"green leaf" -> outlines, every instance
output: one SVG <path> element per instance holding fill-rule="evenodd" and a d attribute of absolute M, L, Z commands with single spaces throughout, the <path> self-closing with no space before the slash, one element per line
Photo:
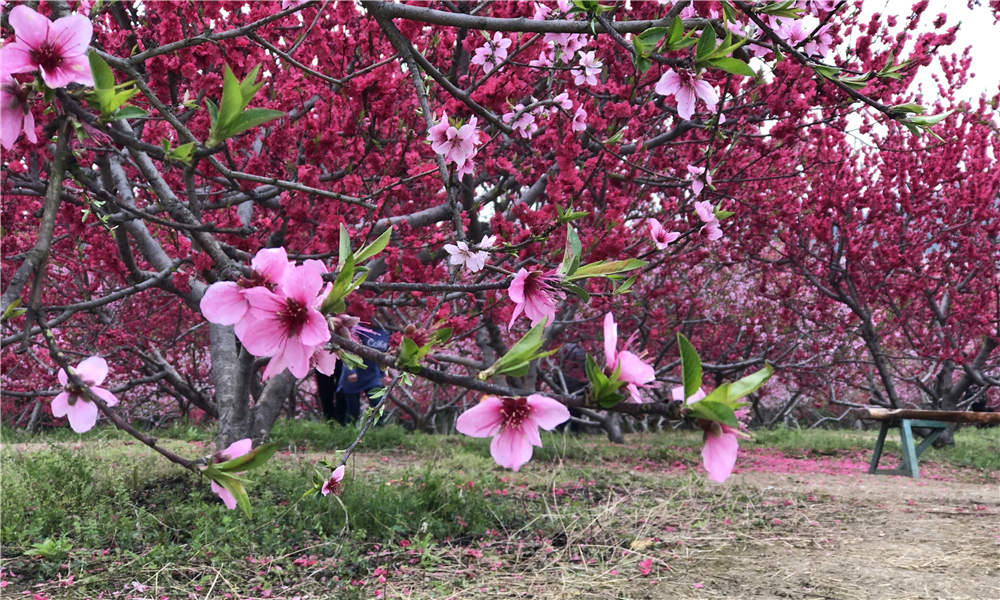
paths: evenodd
<path fill-rule="evenodd" d="M 215 468 L 224 472 L 241 472 L 251 470 L 259 467 L 265 464 L 274 453 L 277 447 L 277 443 L 268 443 L 252 450 L 246 454 L 235 458 L 225 462 L 214 465 Z"/>
<path fill-rule="evenodd" d="M 652 27 L 640 33 L 633 38 L 633 41 L 638 40 L 646 47 L 653 48 L 665 37 L 668 31 L 666 27 Z"/>
<path fill-rule="evenodd" d="M 567 225 L 567 232 L 563 259 L 559 269 L 559 274 L 566 275 L 572 272 L 575 267 L 579 262 L 579 258 L 582 251 L 582 246 L 577 231 L 571 225 Z"/>
<path fill-rule="evenodd" d="M 841 71 L 841 69 L 836 67 L 831 67 L 823 65 L 813 65 L 812 68 L 815 72 L 825 78 L 832 80 L 836 78 Z"/>
<path fill-rule="evenodd" d="M 349 235 L 346 228 L 342 222 L 339 228 L 338 264 L 342 269 L 348 259 L 352 257 L 352 254 Z"/>
<path fill-rule="evenodd" d="M 935 115 L 918 115 L 910 116 L 905 119 L 906 122 L 920 127 L 928 127 L 937 124 L 951 114 L 951 110 Z"/>
<path fill-rule="evenodd" d="M 568 276 L 563 280 L 570 281 L 591 277 L 605 277 L 612 274 L 624 272 L 640 268 L 646 265 L 646 262 L 638 259 L 626 259 L 628 260 L 610 261 L 600 261 L 581 266 Z"/>
<path fill-rule="evenodd" d="M 393 230 L 391 226 L 382 233 L 375 241 L 359 250 L 355 257 L 355 263 L 358 264 L 376 255 L 386 248 L 390 240 Z"/>
<path fill-rule="evenodd" d="M 621 294 L 628 293 L 634 284 L 637 278 L 637 275 L 632 275 L 614 289 L 612 293 L 616 295 Z"/>
<path fill-rule="evenodd" d="M 224 72 L 222 98 L 220 103 L 219 112 L 218 128 L 220 133 L 229 129 L 239 116 L 244 107 L 242 93 L 239 82 L 227 63 L 224 67 Z M 219 135 L 215 138 L 220 141 L 229 136 Z"/>
<path fill-rule="evenodd" d="M 230 138 L 262 124 L 285 116 L 285 113 L 281 111 L 258 108 L 246 109 L 242 114 L 241 114 L 227 127 L 222 132 L 224 138 Z"/>
<path fill-rule="evenodd" d="M 218 114 L 218 109 L 214 102 L 210 99 L 206 98 L 205 101 L 207 110 L 209 114 L 210 120 L 210 126 L 213 131 L 217 128 Z"/>
<path fill-rule="evenodd" d="M 735 416 L 733 409 L 725 403 L 713 400 L 706 397 L 700 401 L 688 406 L 688 412 L 696 417 L 721 423 L 734 428 L 739 428 L 739 423 Z M 727 384 L 723 384 L 719 389 L 723 389 Z"/>
<path fill-rule="evenodd" d="M 730 384 L 727 396 L 727 401 L 731 403 L 739 400 L 747 396 L 762 386 L 772 375 L 774 371 L 773 365 L 765 364 L 765 367 Z"/>
<path fill-rule="evenodd" d="M 522 375 L 527 372 L 526 367 L 533 360 L 553 354 L 556 350 L 549 351 L 542 353 L 538 352 L 544 342 L 543 333 L 547 319 L 534 326 L 511 347 L 508 352 L 487 369 L 478 374 L 479 379 L 484 380 L 494 375 L 509 373 Z"/>
<path fill-rule="evenodd" d="M 703 29 L 701 35 L 698 40 L 696 48 L 696 60 L 705 60 L 711 56 L 715 49 L 716 45 L 716 35 L 714 29 L 711 25 L 706 25 Z"/>
<path fill-rule="evenodd" d="M 167 157 L 185 163 L 189 163 L 193 154 L 195 146 L 194 142 L 188 142 L 177 147 L 167 152 Z"/>
<path fill-rule="evenodd" d="M 130 105 L 126 105 L 118 109 L 111 117 L 115 119 L 127 119 L 142 118 L 148 116 L 148 112 L 138 107 Z M 193 143 L 190 144 L 193 150 Z"/>
<path fill-rule="evenodd" d="M 27 308 L 18 308 L 21 302 L 21 298 L 15 298 L 8 306 L 5 310 L 2 316 L 0 316 L 0 322 L 6 321 L 12 318 L 18 317 L 27 312 Z"/>
<path fill-rule="evenodd" d="M 890 111 L 893 113 L 910 113 L 923 114 L 926 109 L 921 105 L 914 103 L 903 103 L 905 104 L 900 104 L 890 107 Z"/>
<path fill-rule="evenodd" d="M 711 66 L 733 74 L 753 77 L 757 74 L 750 68 L 748 64 L 739 59 L 727 57 L 715 58 L 708 61 Z"/>
<path fill-rule="evenodd" d="M 115 78 L 113 72 L 108 64 L 95 52 L 91 51 L 88 56 L 91 71 L 94 82 L 94 86 L 95 90 L 113 90 L 115 86 Z"/>
<path fill-rule="evenodd" d="M 562 286 L 565 290 L 573 294 L 584 302 L 588 302 L 590 298 L 590 294 L 583 287 L 570 283 L 563 283 Z"/>
<path fill-rule="evenodd" d="M 244 108 L 248 105 L 250 101 L 263 84 L 263 81 L 259 82 L 255 82 L 260 68 L 260 64 L 254 66 L 240 84 L 240 90 Z"/>
<path fill-rule="evenodd" d="M 700 359 L 694 347 L 682 333 L 678 333 L 677 338 L 682 367 L 682 377 L 685 396 L 685 400 L 695 394 L 701 386 L 702 380 L 702 371 Z"/>

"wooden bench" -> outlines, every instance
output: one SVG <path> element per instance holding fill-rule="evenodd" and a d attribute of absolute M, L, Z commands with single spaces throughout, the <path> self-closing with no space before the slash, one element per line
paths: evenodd
<path fill-rule="evenodd" d="M 1000 413 L 931 410 L 873 408 L 867 408 L 867 414 L 861 418 L 880 421 L 881 427 L 869 469 L 869 474 L 886 474 L 905 475 L 919 479 L 918 457 L 943 433 L 948 423 L 983 424 L 1000 424 Z M 887 432 L 892 427 L 899 427 L 903 460 L 897 469 L 878 469 Z M 918 445 L 914 445 L 913 427 L 935 430 Z"/>

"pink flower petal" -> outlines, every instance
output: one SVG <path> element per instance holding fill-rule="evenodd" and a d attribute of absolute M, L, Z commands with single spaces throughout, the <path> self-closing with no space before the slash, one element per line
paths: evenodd
<path fill-rule="evenodd" d="M 78 433 L 83 433 L 93 428 L 96 423 L 99 411 L 96 405 L 92 402 L 81 399 L 78 399 L 75 403 L 68 406 L 67 415 L 72 429 Z"/>
<path fill-rule="evenodd" d="M 609 312 L 605 315 L 603 324 L 604 342 L 604 351 L 606 366 L 610 371 L 616 368 L 617 360 L 617 327 L 612 314 Z"/>
<path fill-rule="evenodd" d="M 500 410 L 503 405 L 502 401 L 494 396 L 486 396 L 478 404 L 467 410 L 459 416 L 456 422 L 456 428 L 460 433 L 473 437 L 488 437 L 496 435 L 503 422 L 503 416 Z"/>
<path fill-rule="evenodd" d="M 738 441 L 736 436 L 728 431 L 717 434 L 707 429 L 704 438 L 704 444 L 702 452 L 704 465 L 709 474 L 709 478 L 717 482 L 724 482 L 731 473 L 736 461 L 738 449 Z"/>
<path fill-rule="evenodd" d="M 517 471 L 524 464 L 529 461 L 533 453 L 531 441 L 522 431 L 508 428 L 500 432 L 492 441 L 490 446 L 491 454 L 498 465 Z M 535 432 L 537 437 L 537 429 Z"/>
<path fill-rule="evenodd" d="M 0 58 L 3 64 L 2 68 L 5 73 L 9 74 L 31 72 L 39 69 L 32 56 L 32 48 L 26 43 L 19 40 L 14 43 L 4 47 L 0 53 Z"/>
<path fill-rule="evenodd" d="M 223 325 L 232 325 L 241 320 L 250 306 L 244 296 L 243 291 L 236 282 L 226 281 L 220 281 L 209 286 L 200 302 L 200 309 L 207 320 L 213 323 Z"/>
<path fill-rule="evenodd" d="M 23 42 L 31 48 L 39 48 L 47 39 L 52 22 L 46 17 L 25 5 L 18 5 L 11 10 L 8 17 L 9 23 L 14 30 L 18 40 Z"/>
<path fill-rule="evenodd" d="M 306 321 L 299 333 L 298 338 L 302 344 L 310 346 L 315 346 L 323 344 L 329 340 L 331 335 L 329 327 L 326 320 L 321 313 L 315 310 L 309 309 L 306 315 Z"/>
<path fill-rule="evenodd" d="M 99 356 L 91 356 L 80 362 L 75 369 L 78 376 L 86 383 L 92 385 L 100 385 L 106 377 L 108 372 L 108 368 L 106 360 Z"/>
<path fill-rule="evenodd" d="M 690 119 L 694 115 L 695 99 L 695 93 L 691 88 L 685 87 L 681 87 L 674 95 L 677 101 L 677 110 L 680 117 L 686 120 Z"/>
<path fill-rule="evenodd" d="M 69 403 L 68 404 L 69 397 L 69 393 L 64 391 L 59 393 L 51 402 L 51 409 L 53 417 L 63 417 L 67 415 Z"/>
<path fill-rule="evenodd" d="M 211 491 L 220 497 L 227 509 L 233 510 L 237 507 L 237 502 L 234 496 L 225 488 L 214 481 L 210 482 Z"/>
<path fill-rule="evenodd" d="M 546 430 L 551 430 L 560 424 L 566 421 L 570 418 L 570 413 L 566 406 L 555 400 L 540 394 L 532 394 L 527 399 L 527 403 L 530 409 L 529 419 L 536 426 Z"/>
<path fill-rule="evenodd" d="M 93 394 L 102 399 L 108 407 L 117 406 L 119 402 L 116 396 L 110 391 L 101 387 L 91 386 L 90 390 Z"/>
<path fill-rule="evenodd" d="M 248 323 L 240 339 L 246 349 L 256 356 L 273 356 L 282 351 L 288 339 L 287 335 L 278 319 L 274 317 L 274 313 L 264 313 L 259 318 L 255 318 Z"/>
<path fill-rule="evenodd" d="M 659 95 L 664 96 L 676 94 L 680 88 L 681 82 L 680 77 L 676 72 L 669 68 L 660 78 L 654 86 L 654 91 Z"/>
<path fill-rule="evenodd" d="M 258 251 L 251 262 L 251 268 L 260 275 L 267 281 L 271 283 L 280 283 L 289 265 L 286 250 L 282 247 L 277 248 L 264 248 Z"/>
<path fill-rule="evenodd" d="M 223 462 L 242 456 L 248 453 L 252 450 L 252 438 L 245 438 L 234 442 L 225 449 L 219 453 L 219 455 Z"/>
<path fill-rule="evenodd" d="M 651 382 L 655 379 L 655 371 L 652 366 L 642 360 L 636 355 L 629 351 L 622 351 L 619 355 L 620 379 L 629 383 L 641 385 Z"/>
<path fill-rule="evenodd" d="M 87 63 L 85 56 L 93 34 L 93 29 L 90 19 L 78 13 L 59 18 L 49 26 L 48 40 L 56 46 L 65 57 L 84 56 L 84 63 Z M 88 62 L 87 74 L 90 75 Z"/>
<path fill-rule="evenodd" d="M 285 345 L 282 354 L 282 358 L 285 362 L 288 370 L 297 378 L 303 378 L 308 374 L 310 367 L 310 360 L 312 347 L 303 345 L 298 338 L 290 338 Z"/>
<path fill-rule="evenodd" d="M 68 385 L 69 381 L 67 373 L 61 367 L 57 374 L 57 378 L 59 382 L 60 386 L 65 387 Z"/>

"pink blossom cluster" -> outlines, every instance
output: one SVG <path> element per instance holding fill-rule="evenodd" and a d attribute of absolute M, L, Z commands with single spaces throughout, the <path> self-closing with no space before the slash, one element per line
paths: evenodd
<path fill-rule="evenodd" d="M 428 138 L 434 151 L 447 161 L 455 164 L 457 175 L 473 174 L 473 158 L 478 151 L 479 134 L 476 116 L 472 116 L 469 121 L 456 127 L 449 120 L 446 112 L 438 123 L 428 129 Z"/>
<path fill-rule="evenodd" d="M 0 49 L 0 144 L 6 149 L 11 149 L 23 130 L 27 141 L 37 143 L 34 119 L 28 103 L 28 94 L 12 75 L 21 73 L 40 72 L 42 79 L 49 88 L 60 88 L 72 83 L 93 85 L 87 54 L 92 35 L 92 25 L 86 17 L 80 14 L 73 14 L 58 19 L 54 22 L 24 4 L 12 8 L 7 18 L 15 34 L 15 40 Z"/>
<path fill-rule="evenodd" d="M 715 241 L 723 237 L 723 233 L 720 227 L 720 223 L 712 205 L 709 201 L 700 201 L 694 203 L 694 208 L 697 215 L 701 221 L 706 224 L 702 228 L 702 232 L 707 236 L 709 240 Z"/>
<path fill-rule="evenodd" d="M 266 248 L 259 251 L 252 260 L 250 275 L 236 282 L 224 281 L 213 283 L 202 298 L 200 308 L 208 321 L 222 325 L 234 325 L 236 335 L 247 350 L 254 355 L 271 358 L 263 374 L 265 380 L 287 369 L 298 378 L 305 377 L 312 365 L 325 374 L 333 374 L 336 356 L 323 348 L 330 337 L 329 325 L 318 309 L 329 290 L 329 286 L 324 286 L 323 275 L 328 271 L 321 261 L 308 260 L 299 266 L 289 262 L 284 248 Z"/>
<path fill-rule="evenodd" d="M 508 57 L 508 48 L 512 45 L 512 40 L 505 38 L 501 32 L 495 32 L 492 39 L 488 39 L 484 45 L 476 49 L 470 63 L 478 65 L 483 68 L 484 73 L 488 74 L 499 67 Z"/>
<path fill-rule="evenodd" d="M 449 263 L 452 265 L 461 265 L 470 271 L 474 273 L 483 269 L 486 261 L 489 257 L 488 250 L 492 248 L 496 240 L 496 236 L 486 236 L 475 246 L 480 249 L 473 251 L 466 241 L 459 241 L 455 244 L 445 244 L 444 249 L 449 255 Z"/>

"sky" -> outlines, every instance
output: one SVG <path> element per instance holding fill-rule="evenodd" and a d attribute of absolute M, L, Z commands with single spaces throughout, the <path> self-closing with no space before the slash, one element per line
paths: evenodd
<path fill-rule="evenodd" d="M 997 56 L 1000 50 L 1000 23 L 994 23 L 992 12 L 986 2 L 970 9 L 965 0 L 930 0 L 929 5 L 921 19 L 922 27 L 917 30 L 923 32 L 931 29 L 930 25 L 939 13 L 947 14 L 946 27 L 960 23 L 955 42 L 951 47 L 951 51 L 958 53 L 966 47 L 971 47 L 971 72 L 976 74 L 963 89 L 961 96 L 967 99 L 976 99 L 984 92 L 989 96 L 995 96 L 1000 90 L 1000 61 Z M 892 14 L 902 17 L 908 15 L 915 0 L 865 0 L 859 22 L 867 23 L 873 13 Z M 916 78 L 915 84 L 921 84 L 923 93 L 928 100 L 937 96 L 936 87 L 931 78 L 931 69 L 924 69 Z"/>

